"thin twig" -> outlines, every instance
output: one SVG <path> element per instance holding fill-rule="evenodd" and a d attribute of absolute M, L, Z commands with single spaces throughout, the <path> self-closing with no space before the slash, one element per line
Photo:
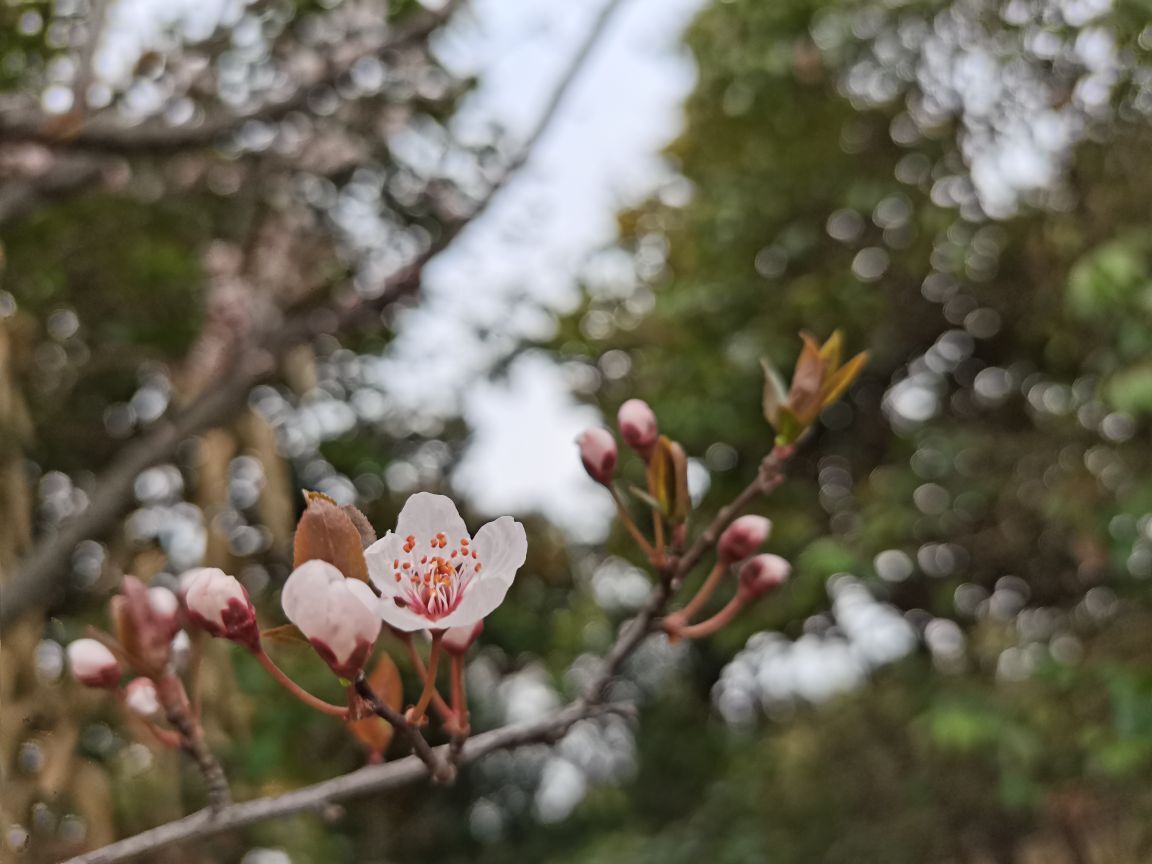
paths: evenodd
<path fill-rule="evenodd" d="M 129 127 L 109 114 L 97 117 L 79 128 L 61 130 L 58 118 L 48 117 L 38 110 L 21 112 L 9 111 L 0 117 L 0 138 L 10 142 L 25 141 L 68 150 L 127 155 L 138 154 L 161 155 L 201 148 L 211 145 L 253 121 L 274 122 L 295 111 L 307 110 L 310 97 L 318 90 L 339 83 L 360 60 L 419 44 L 449 19 L 462 4 L 462 0 L 450 0 L 439 10 L 422 10 L 402 25 L 393 29 L 381 42 L 350 53 L 315 80 L 301 83 L 289 98 L 276 102 L 269 102 L 249 111 L 213 117 L 196 125 L 173 127 L 159 121 Z"/>
<path fill-rule="evenodd" d="M 158 698 L 168 721 L 179 734 L 181 747 L 196 763 L 206 783 L 211 811 L 219 811 L 231 803 L 231 796 L 226 776 L 221 766 L 207 746 L 200 722 L 192 713 L 182 684 L 175 674 L 168 672 L 154 681 Z"/>
<path fill-rule="evenodd" d="M 590 704 L 596 704 L 604 698 L 607 686 L 624 662 L 648 635 L 655 631 L 657 620 L 684 579 L 708 550 L 714 546 L 723 530 L 757 498 L 772 492 L 783 482 L 786 463 L 795 451 L 791 448 L 777 448 L 764 459 L 756 476 L 737 496 L 731 503 L 721 509 L 684 555 L 668 559 L 660 579 L 637 615 L 623 625 L 617 640 L 604 660 L 598 673 L 585 690 L 584 699 Z"/>
<path fill-rule="evenodd" d="M 390 707 L 374 692 L 363 673 L 354 681 L 356 691 L 374 713 L 385 720 L 408 739 L 416 756 L 426 765 L 433 780 L 437 782 L 449 782 L 454 778 L 455 772 L 453 766 L 434 751 L 422 734 L 418 726 L 408 720 L 404 715 Z"/>

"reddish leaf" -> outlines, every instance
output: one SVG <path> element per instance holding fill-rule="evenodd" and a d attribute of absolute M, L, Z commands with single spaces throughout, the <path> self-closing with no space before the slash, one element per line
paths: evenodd
<path fill-rule="evenodd" d="M 360 535 L 362 545 L 365 549 L 372 544 L 378 539 L 375 530 L 363 513 L 355 507 L 351 505 L 344 505 L 341 509 L 348 516 Z"/>
<path fill-rule="evenodd" d="M 309 560 L 323 560 L 337 567 L 345 577 L 367 582 L 368 576 L 361 535 L 351 517 L 329 497 L 319 493 L 305 491 L 307 506 L 298 523 L 294 543 L 294 566 L 298 566 Z"/>

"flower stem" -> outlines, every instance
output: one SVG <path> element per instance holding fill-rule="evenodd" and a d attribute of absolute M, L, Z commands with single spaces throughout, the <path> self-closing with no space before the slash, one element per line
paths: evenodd
<path fill-rule="evenodd" d="M 454 654 L 451 659 L 451 686 L 452 708 L 455 715 L 456 731 L 456 736 L 462 738 L 467 737 L 470 731 L 468 707 L 466 698 L 463 671 L 463 657 Z"/>
<path fill-rule="evenodd" d="M 716 588 L 727 569 L 726 565 L 718 561 L 713 568 L 695 595 L 678 614 L 679 620 L 685 623 L 689 622 L 706 602 Z"/>
<path fill-rule="evenodd" d="M 300 701 L 309 706 L 328 715 L 342 718 L 346 718 L 348 713 L 347 707 L 335 705 L 319 698 L 306 691 L 274 663 L 261 646 L 257 646 L 253 653 L 261 664 L 280 684 Z"/>
<path fill-rule="evenodd" d="M 428 674 L 422 658 L 416 648 L 410 634 L 404 633 L 399 637 L 406 649 L 413 667 L 422 682 L 427 682 Z M 438 691 L 434 691 L 432 698 L 432 704 L 440 716 L 442 721 L 447 722 L 452 718 L 453 712 Z"/>
<path fill-rule="evenodd" d="M 688 639 L 697 639 L 711 635 L 732 621 L 743 607 L 748 598 L 743 592 L 739 592 L 729 601 L 726 606 L 709 619 L 695 625 L 676 627 L 672 630 L 672 635 Z"/>
<path fill-rule="evenodd" d="M 664 566 L 665 552 L 664 523 L 660 512 L 655 509 L 652 510 L 653 526 L 653 531 L 655 554 L 654 566 L 660 568 Z"/>
<path fill-rule="evenodd" d="M 207 787 L 210 808 L 216 812 L 232 802 L 227 780 L 222 768 L 207 746 L 201 724 L 192 713 L 186 692 L 180 680 L 171 672 L 166 672 L 158 678 L 153 679 L 159 701 L 169 722 L 179 735 L 181 748 L 194 759 L 204 778 Z"/>
<path fill-rule="evenodd" d="M 436 691 L 436 679 L 441 651 L 441 643 L 443 636 L 443 631 L 432 631 L 432 642 L 424 689 L 419 700 L 409 714 L 409 721 L 414 725 L 418 726 L 422 723 L 425 712 Z"/>
<path fill-rule="evenodd" d="M 138 723 L 144 726 L 161 745 L 179 750 L 182 745 L 182 740 L 176 731 L 158 726 L 148 718 L 138 715 L 127 706 L 125 689 L 121 688 L 116 691 L 116 697 L 122 711 L 130 724 Z"/>
<path fill-rule="evenodd" d="M 638 527 L 629 513 L 617 489 L 610 483 L 605 485 L 612 496 L 617 508 L 619 518 L 626 529 L 636 542 L 649 558 L 655 560 L 655 551 Z"/>

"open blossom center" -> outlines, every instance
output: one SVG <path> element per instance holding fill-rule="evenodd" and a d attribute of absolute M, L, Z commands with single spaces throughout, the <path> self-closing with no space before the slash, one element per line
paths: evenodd
<path fill-rule="evenodd" d="M 468 587 L 482 568 L 477 551 L 470 548 L 470 540 L 462 537 L 451 549 L 448 537 L 443 531 L 430 538 L 428 549 L 418 549 L 415 535 L 408 535 L 402 548 L 409 558 L 395 558 L 392 563 L 393 577 L 400 587 L 393 599 L 396 604 L 434 621 L 446 616 L 457 609 Z"/>
<path fill-rule="evenodd" d="M 380 593 L 379 614 L 392 628 L 407 632 L 474 625 L 500 605 L 527 555 L 527 540 L 523 526 L 509 516 L 501 516 L 471 534 L 452 501 L 444 496 L 420 491 L 409 498 L 399 514 L 396 527 L 364 551 L 371 580 Z"/>

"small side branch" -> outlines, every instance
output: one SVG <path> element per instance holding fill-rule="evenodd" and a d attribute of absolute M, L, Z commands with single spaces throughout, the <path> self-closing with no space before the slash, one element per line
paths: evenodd
<path fill-rule="evenodd" d="M 449 783 L 454 779 L 455 773 L 453 766 L 430 746 L 419 729 L 402 714 L 389 706 L 374 692 L 362 672 L 354 682 L 357 693 L 375 714 L 386 721 L 407 738 L 416 757 L 427 766 L 431 778 L 436 782 Z"/>

